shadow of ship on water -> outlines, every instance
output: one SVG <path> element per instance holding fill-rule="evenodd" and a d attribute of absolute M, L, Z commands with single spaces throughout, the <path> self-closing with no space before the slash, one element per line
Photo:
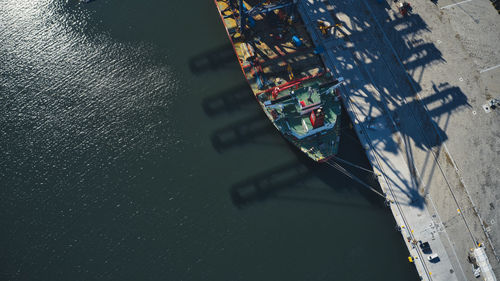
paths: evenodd
<path fill-rule="evenodd" d="M 329 200 L 327 195 L 318 196 L 318 189 L 314 188 L 313 180 L 318 179 L 330 188 L 334 192 L 346 192 L 346 189 L 354 189 L 374 205 L 380 207 L 384 206 L 385 201 L 361 185 L 350 179 L 343 174 L 327 164 L 314 162 L 289 142 L 285 141 L 292 153 L 296 156 L 296 160 L 288 162 L 242 180 L 232 185 L 230 189 L 230 194 L 233 204 L 239 208 L 247 207 L 260 202 L 271 200 L 291 200 L 310 203 L 343 205 L 346 203 Z M 343 112 L 341 138 L 338 157 L 357 164 L 368 169 L 372 169 L 355 133 L 350 126 L 346 112 Z M 362 181 L 381 191 L 374 174 L 354 168 L 343 166 Z M 308 196 L 291 196 L 286 192 L 294 189 L 302 189 L 307 190 Z M 274 132 L 278 133 L 273 126 L 269 125 Z"/>
<path fill-rule="evenodd" d="M 272 144 L 281 145 L 286 145 L 295 156 L 295 160 L 279 165 L 260 173 L 241 180 L 229 187 L 229 194 L 234 205 L 239 208 L 247 207 L 260 202 L 271 200 L 291 200 L 309 203 L 328 204 L 346 204 L 327 199 L 323 196 L 314 196 L 315 190 L 310 186 L 313 179 L 319 179 L 335 192 L 353 188 L 375 205 L 382 207 L 384 203 L 381 198 L 325 163 L 316 163 L 301 152 L 293 145 L 281 137 L 279 142 Z M 242 117 L 231 123 L 212 132 L 210 138 L 214 149 L 219 153 L 223 153 L 250 145 L 262 144 L 263 140 L 272 135 L 280 134 L 261 110 L 247 85 L 243 84 L 203 99 L 202 107 L 209 118 L 226 118 L 244 110 L 248 112 L 250 116 Z M 371 168 L 345 110 L 341 116 L 341 141 L 338 157 L 357 164 L 371 170 Z M 344 167 L 367 183 L 379 190 L 378 182 L 373 174 L 349 167 Z M 287 195 L 287 191 L 298 188 L 309 190 L 313 196 L 301 197 Z"/>

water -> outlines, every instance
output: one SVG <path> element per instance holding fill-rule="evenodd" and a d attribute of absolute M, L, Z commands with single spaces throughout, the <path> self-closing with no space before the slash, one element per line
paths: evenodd
<path fill-rule="evenodd" d="M 0 9 L 0 280 L 417 280 L 417 274 L 407 259 L 407 253 L 390 212 L 377 197 L 330 168 L 312 163 L 283 140 L 265 118 L 254 100 L 230 51 L 224 30 L 212 1 L 119 1 L 97 0 L 89 4 L 55 0 L 2 0 Z M 345 120 L 340 156 L 367 167 L 366 157 Z M 248 195 L 243 202 L 232 202 L 235 191 Z M 369 175 L 357 172 L 364 180 L 374 182 Z M 256 185 L 262 186 L 260 192 L 254 192 Z"/>

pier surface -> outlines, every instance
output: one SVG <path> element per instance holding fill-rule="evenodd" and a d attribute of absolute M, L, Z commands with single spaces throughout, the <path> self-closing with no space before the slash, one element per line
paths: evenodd
<path fill-rule="evenodd" d="M 378 174 L 381 187 L 391 201 L 389 205 L 409 250 L 409 255 L 423 280 L 474 280 L 473 267 L 467 260 L 472 248 L 485 249 L 491 268 L 482 268 L 481 279 L 500 274 L 500 181 L 498 177 L 500 173 L 500 109 L 484 109 L 484 105 L 493 98 L 500 98 L 500 32 L 500 17 L 488 0 L 476 0 L 457 2 L 449 0 L 411 2 L 413 11 L 404 17 L 392 1 L 305 0 L 299 2 L 299 10 L 313 40 L 327 67 L 337 75 L 345 78 L 346 84 L 342 92 L 344 103 L 374 169 Z M 429 262 L 428 255 L 418 245 L 418 241 L 429 242 L 432 253 L 437 253 L 440 258 Z M 323 35 L 318 28 L 318 20 L 336 27 L 329 30 L 327 35 Z"/>

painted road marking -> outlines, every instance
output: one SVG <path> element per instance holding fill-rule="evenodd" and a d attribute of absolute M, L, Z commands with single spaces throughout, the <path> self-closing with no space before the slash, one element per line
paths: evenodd
<path fill-rule="evenodd" d="M 487 72 L 487 71 L 495 69 L 499 67 L 500 67 L 500 64 L 495 66 L 488 68 L 478 71 L 481 73 Z"/>
<path fill-rule="evenodd" d="M 464 1 L 448 5 L 440 8 L 440 9 L 444 9 L 449 8 L 453 6 L 459 5 L 467 2 L 474 1 L 472 0 L 466 0 Z"/>

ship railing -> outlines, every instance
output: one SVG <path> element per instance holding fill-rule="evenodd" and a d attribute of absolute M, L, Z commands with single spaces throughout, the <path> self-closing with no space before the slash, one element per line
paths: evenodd
<path fill-rule="evenodd" d="M 311 130 L 304 134 L 299 134 L 293 130 L 290 130 L 289 134 L 296 138 L 296 139 L 301 140 L 306 138 L 324 131 L 330 130 L 334 128 L 335 124 L 336 123 L 327 123 L 321 127 Z"/>

